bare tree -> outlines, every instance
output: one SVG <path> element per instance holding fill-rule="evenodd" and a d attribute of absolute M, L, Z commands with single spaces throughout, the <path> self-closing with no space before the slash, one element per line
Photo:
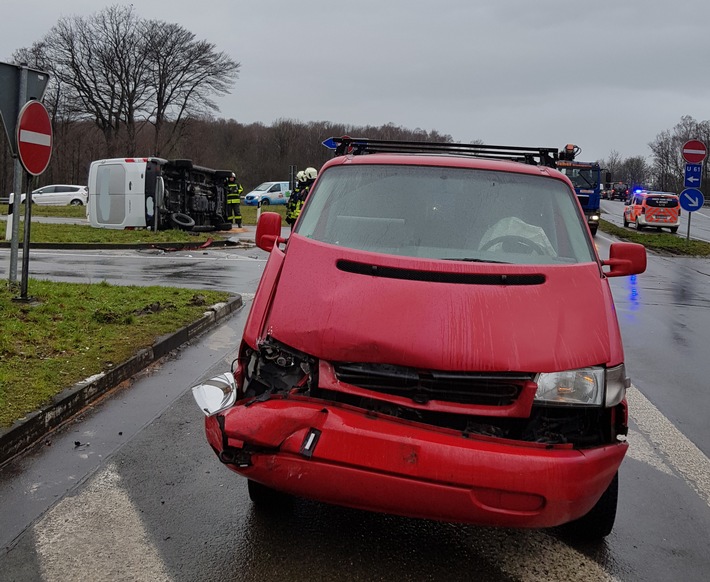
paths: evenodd
<path fill-rule="evenodd" d="M 237 77 L 240 65 L 223 52 L 217 52 L 214 45 L 205 41 L 195 40 L 195 35 L 179 25 L 153 20 L 142 22 L 143 36 L 146 40 L 145 67 L 148 74 L 148 86 L 152 88 L 152 110 L 148 117 L 154 128 L 153 154 L 158 156 L 163 148 L 169 153 L 185 131 L 185 118 L 207 116 L 219 110 L 212 97 L 226 94 Z M 167 121 L 172 121 L 170 134 L 164 141 L 161 136 Z"/>
<path fill-rule="evenodd" d="M 189 118 L 208 116 L 219 109 L 212 98 L 228 92 L 238 73 L 239 64 L 223 53 L 216 51 L 213 44 L 196 40 L 194 35 L 177 24 L 138 18 L 133 6 L 113 5 L 87 17 L 77 16 L 62 18 L 41 41 L 29 49 L 22 49 L 27 54 L 38 53 L 50 66 L 59 92 L 55 97 L 62 100 L 65 110 L 80 118 L 93 120 L 104 136 L 106 156 L 136 155 L 139 131 L 147 121 L 154 126 L 153 155 L 159 155 L 162 145 L 170 152 L 185 132 Z M 172 122 L 169 136 L 163 140 L 162 135 L 168 121 Z"/>
<path fill-rule="evenodd" d="M 144 47 L 138 26 L 139 20 L 132 7 L 113 6 L 87 17 L 68 17 L 60 19 L 42 41 L 47 59 L 51 64 L 53 73 L 65 94 L 67 109 L 82 118 L 92 119 L 104 136 L 107 155 L 112 156 L 118 152 L 117 141 L 122 129 L 126 129 L 128 150 L 135 144 L 136 113 L 145 103 L 146 84 L 142 65 Z"/>

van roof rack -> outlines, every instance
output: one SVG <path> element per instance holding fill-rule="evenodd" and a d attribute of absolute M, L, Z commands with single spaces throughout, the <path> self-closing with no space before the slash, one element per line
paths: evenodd
<path fill-rule="evenodd" d="M 373 153 L 412 153 L 460 155 L 488 159 L 502 159 L 543 166 L 555 167 L 560 156 L 557 148 L 509 146 L 434 142 L 388 140 L 345 137 L 332 137 L 324 141 L 323 145 L 334 150 L 334 157 L 345 155 L 359 155 Z"/>

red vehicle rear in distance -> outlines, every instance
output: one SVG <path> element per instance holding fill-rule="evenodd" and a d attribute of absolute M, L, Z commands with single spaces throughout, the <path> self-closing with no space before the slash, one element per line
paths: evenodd
<path fill-rule="evenodd" d="M 255 242 L 270 255 L 254 299 L 233 370 L 193 388 L 193 394 L 205 416 L 207 440 L 222 462 L 246 479 L 253 503 L 281 507 L 297 497 L 390 514 L 491 526 L 538 528 L 561 526 L 575 536 L 596 540 L 611 532 L 616 512 L 619 467 L 626 452 L 627 412 L 625 391 L 629 383 L 608 277 L 643 273 L 646 257 L 643 245 L 613 243 L 608 261 L 599 259 L 571 182 L 554 168 L 557 149 L 335 139 L 336 156 L 323 166 L 289 239 L 282 239 L 279 214 L 261 213 Z"/>

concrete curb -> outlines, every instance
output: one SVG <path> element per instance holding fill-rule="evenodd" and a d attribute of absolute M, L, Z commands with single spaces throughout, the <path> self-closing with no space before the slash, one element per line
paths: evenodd
<path fill-rule="evenodd" d="M 150 348 L 143 349 L 127 361 L 108 371 L 86 379 L 56 395 L 49 404 L 17 421 L 10 428 L 0 429 L 0 466 L 24 451 L 53 431 L 70 420 L 89 405 L 156 361 L 215 326 L 243 305 L 242 297 L 238 295 L 223 303 L 217 304 L 209 308 L 200 319 L 171 334 L 158 338 Z"/>

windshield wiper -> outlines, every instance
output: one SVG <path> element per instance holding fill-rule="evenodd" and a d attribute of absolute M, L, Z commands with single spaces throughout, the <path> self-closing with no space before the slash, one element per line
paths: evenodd
<path fill-rule="evenodd" d="M 492 263 L 505 264 L 510 264 L 510 262 L 504 261 L 491 260 L 474 258 L 464 257 L 442 257 L 438 260 L 460 261 L 469 262 Z"/>

